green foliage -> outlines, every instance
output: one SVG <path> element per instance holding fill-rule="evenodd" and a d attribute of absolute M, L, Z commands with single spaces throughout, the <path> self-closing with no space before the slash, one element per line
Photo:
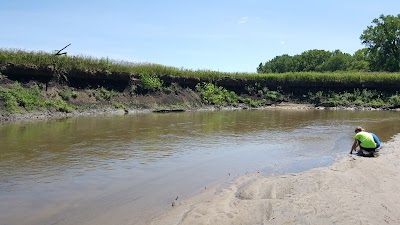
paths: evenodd
<path fill-rule="evenodd" d="M 268 102 L 264 99 L 252 99 L 248 97 L 239 97 L 239 102 L 243 103 L 252 107 L 260 107 L 266 104 Z"/>
<path fill-rule="evenodd" d="M 391 84 L 396 83 L 400 83 L 400 73 L 394 73 L 376 72 L 372 73 L 352 72 L 332 72 L 328 73 L 306 72 L 298 72 L 300 73 L 264 74 L 250 74 L 242 79 L 244 80 L 258 82 L 276 82 L 288 84 L 289 83 L 293 84 L 300 83 L 311 83 L 320 84 L 328 82 L 340 84 L 342 86 L 346 86 L 346 84 L 356 83 L 362 85 L 369 82 L 380 83 L 381 85 L 385 85 L 385 83 Z"/>
<path fill-rule="evenodd" d="M 122 103 L 114 102 L 112 103 L 113 107 L 114 107 L 118 109 L 127 109 L 127 107 Z"/>
<path fill-rule="evenodd" d="M 41 98 L 40 93 L 40 89 L 36 86 L 32 88 L 26 88 L 22 87 L 20 83 L 16 82 L 11 88 L 0 88 L 0 97 L 4 102 L 6 111 L 11 112 L 19 112 L 22 107 L 27 111 L 39 110 L 45 107 L 49 109 L 54 109 L 58 111 L 65 112 L 72 112 L 73 108 L 69 105 L 62 99 L 58 98 L 55 100 L 48 100 L 46 101 Z"/>
<path fill-rule="evenodd" d="M 393 95 L 388 98 L 388 103 L 393 107 L 400 107 L 400 96 L 397 92 L 396 95 Z"/>
<path fill-rule="evenodd" d="M 18 107 L 22 107 L 26 109 L 27 111 L 31 111 L 39 108 L 43 106 L 43 104 L 41 100 L 40 99 L 40 89 L 36 86 L 32 88 L 28 89 L 23 88 L 20 84 L 16 82 L 16 83 L 13 84 L 12 88 L 9 89 L 3 88 L 0 89 L 0 99 L 4 99 L 6 108 L 9 111 L 14 112 L 18 111 Z"/>
<path fill-rule="evenodd" d="M 18 112 L 19 110 L 19 105 L 16 98 L 11 91 L 6 89 L 0 88 L 0 99 L 4 100 L 4 104 L 6 108 L 7 111 L 12 112 Z"/>
<path fill-rule="evenodd" d="M 388 16 L 382 15 L 378 18 L 375 19 L 371 22 L 375 25 L 368 26 L 366 30 L 365 29 L 360 37 L 363 44 L 367 46 L 368 52 L 368 58 L 370 65 L 371 71 L 387 71 L 391 72 L 400 71 L 400 14 L 396 15 L 398 16 L 386 15 Z"/>
<path fill-rule="evenodd" d="M 76 99 L 78 96 L 78 92 L 67 89 L 68 90 L 63 90 L 58 93 L 61 98 L 66 101 L 69 101 L 71 98 Z"/>
<path fill-rule="evenodd" d="M 264 63 L 260 63 L 257 69 L 257 73 L 275 73 L 298 72 L 321 72 L 346 71 L 350 70 L 355 71 L 377 71 L 400 72 L 400 13 L 396 16 L 388 15 L 382 15 L 378 18 L 372 21 L 373 25 L 364 30 L 360 38 L 366 48 L 358 51 L 353 55 L 343 53 L 338 50 L 331 52 L 320 50 L 309 50 L 294 56 L 290 56 L 286 54 L 276 57 L 271 60 Z"/>
<path fill-rule="evenodd" d="M 286 54 L 279 56 L 277 56 L 268 62 L 262 67 L 262 63 L 259 67 L 258 72 L 269 73 L 279 73 L 290 72 L 295 71 L 295 66 L 293 57 Z"/>
<path fill-rule="evenodd" d="M 151 77 L 149 74 L 156 74 L 160 81 L 165 77 L 181 77 L 198 79 L 203 82 L 218 83 L 218 81 L 232 79 L 245 82 L 257 82 L 261 83 L 272 82 L 336 82 L 345 85 L 348 83 L 358 83 L 362 84 L 369 81 L 383 83 L 400 83 L 400 73 L 390 73 L 342 72 L 344 71 L 331 73 L 319 72 L 298 72 L 300 67 L 301 63 L 299 62 L 300 58 L 294 57 L 293 64 L 295 66 L 293 70 L 288 70 L 295 72 L 277 73 L 266 73 L 260 70 L 256 73 L 232 73 L 204 70 L 193 70 L 181 69 L 155 64 L 137 64 L 121 61 L 98 59 L 90 57 L 75 56 L 55 57 L 50 54 L 42 52 L 27 52 L 19 50 L 8 50 L 0 49 L 0 65 L 5 65 L 9 63 L 16 65 L 32 65 L 45 68 L 50 65 L 56 65 L 60 70 L 93 71 L 109 71 L 114 77 L 119 73 L 136 74 L 146 74 Z M 364 70 L 368 67 L 366 59 L 368 54 L 363 50 L 353 56 L 353 60 L 349 69 L 358 71 L 358 69 Z M 160 86 L 159 82 L 149 82 L 148 87 L 145 82 L 142 86 L 151 88 Z M 259 64 L 263 67 L 265 65 Z"/>
<path fill-rule="evenodd" d="M 176 85 L 175 87 L 176 84 L 166 87 L 164 87 L 163 86 L 162 91 L 166 93 L 171 93 L 175 91 L 176 91 Z"/>
<path fill-rule="evenodd" d="M 260 83 L 256 82 L 254 86 L 246 86 L 245 89 L 248 93 L 250 95 L 255 95 L 259 98 L 260 98 L 264 99 L 262 100 L 263 104 L 268 103 L 282 101 L 284 96 L 283 95 L 279 90 L 275 91 L 269 90 L 268 87 L 262 87 L 262 85 Z"/>
<path fill-rule="evenodd" d="M 37 52 L 33 51 L 28 52 L 23 50 L 15 49 L 0 49 L 0 64 L 5 64 L 9 63 L 17 65 L 22 65 L 20 64 L 29 65 L 34 65 L 38 67 L 46 68 L 47 66 L 54 65 L 59 69 L 69 71 L 69 70 L 88 71 L 107 71 L 130 72 L 128 67 L 135 64 L 123 61 L 119 61 L 111 60 L 107 58 L 103 58 L 99 59 L 93 57 L 87 56 L 67 56 L 59 57 L 55 56 L 51 53 L 47 53 L 42 51 Z"/>
<path fill-rule="evenodd" d="M 377 99 L 372 99 L 371 101 L 366 104 L 369 107 L 375 108 L 379 108 L 384 106 L 387 104 L 380 98 L 375 98 Z"/>
<path fill-rule="evenodd" d="M 353 59 L 351 63 L 350 70 L 357 71 L 369 71 L 368 54 L 368 49 L 364 48 L 363 49 L 357 50 L 353 55 Z"/>
<path fill-rule="evenodd" d="M 349 69 L 353 60 L 351 55 L 346 53 L 342 53 L 341 51 L 337 50 L 332 53 L 332 55 L 316 67 L 317 72 L 318 71 L 327 71 L 331 72 L 338 71 L 345 71 Z"/>
<path fill-rule="evenodd" d="M 26 52 L 14 50 L 0 50 L 0 66 L 4 67 L 9 63 L 16 65 L 31 65 L 45 68 L 50 65 L 55 65 L 58 69 L 84 71 L 107 71 L 111 74 L 125 72 L 128 77 L 136 74 L 140 79 L 138 86 L 140 91 L 149 92 L 159 90 L 170 92 L 177 91 L 173 86 L 163 87 L 162 79 L 174 77 L 185 77 L 199 82 L 196 88 L 201 94 L 202 102 L 219 106 L 228 105 L 235 105 L 242 103 L 255 107 L 281 101 L 288 98 L 288 94 L 284 96 L 279 90 L 269 90 L 266 85 L 271 84 L 295 86 L 296 84 L 309 85 L 316 88 L 321 84 L 331 84 L 344 87 L 348 84 L 353 88 L 355 84 L 366 88 L 370 84 L 384 86 L 388 83 L 392 89 L 394 84 L 400 83 L 400 73 L 376 72 L 354 72 L 358 71 L 368 71 L 372 56 L 377 56 L 366 47 L 358 51 L 352 56 L 338 50 L 331 52 L 320 50 L 311 50 L 295 56 L 284 55 L 276 57 L 265 65 L 261 63 L 257 69 L 258 73 L 228 73 L 204 70 L 188 70 L 154 64 L 135 64 L 127 62 L 119 62 L 107 59 L 96 59 L 88 57 L 67 56 L 61 57 L 55 57 L 47 53 L 39 52 Z M 78 92 L 69 90 L 63 90 L 58 93 L 61 98 L 45 101 L 40 96 L 40 89 L 36 87 L 26 89 L 17 83 L 11 89 L 0 88 L 0 98 L 9 112 L 16 112 L 23 108 L 28 111 L 40 109 L 44 107 L 70 113 L 74 109 L 65 102 L 78 97 Z M 400 95 L 385 96 L 380 93 L 366 89 L 340 93 L 321 91 L 303 96 L 308 97 L 310 102 L 335 106 L 395 107 L 400 107 Z M 251 95 L 255 95 L 257 99 L 253 99 L 240 96 L 217 85 L 221 82 L 229 82 L 230 80 L 249 84 L 248 90 Z M 93 92 L 97 100 L 104 100 L 111 101 L 117 94 L 102 87 Z M 114 107 L 125 107 L 120 103 L 113 103 Z M 321 71 L 319 72 L 295 72 L 297 71 Z M 326 71 L 339 71 L 341 72 L 326 72 Z"/>
<path fill-rule="evenodd" d="M 78 97 L 78 92 L 74 91 L 71 92 L 71 96 L 74 100 L 75 99 Z"/>
<path fill-rule="evenodd" d="M 274 102 L 283 100 L 283 95 L 278 91 L 272 91 L 270 90 L 266 87 L 264 87 L 261 92 L 263 97 L 267 100 L 274 101 Z"/>
<path fill-rule="evenodd" d="M 362 90 L 356 89 L 352 92 L 348 92 L 338 93 L 330 91 L 325 92 L 319 91 L 315 93 L 309 92 L 307 96 L 310 102 L 317 105 L 334 106 L 355 107 L 353 106 L 366 107 L 378 108 L 387 107 L 400 107 L 400 95 L 396 94 L 397 95 L 386 96 L 381 93 L 374 90 L 370 90 L 364 89 Z"/>
<path fill-rule="evenodd" d="M 357 85 L 366 87 L 370 84 L 383 86 L 387 84 L 391 86 L 400 83 L 400 73 L 376 72 L 353 72 L 358 70 L 367 71 L 369 65 L 371 54 L 367 48 L 357 51 L 352 57 L 339 51 L 330 52 L 315 50 L 308 51 L 293 57 L 286 55 L 275 59 L 273 64 L 265 66 L 261 63 L 258 69 L 258 73 L 229 73 L 205 70 L 188 70 L 154 64 L 135 64 L 127 62 L 119 62 L 107 59 L 99 59 L 75 56 L 55 57 L 50 54 L 41 52 L 26 52 L 18 50 L 0 50 L 0 66 L 9 63 L 16 65 L 31 65 L 45 68 L 50 65 L 56 65 L 58 69 L 84 71 L 108 71 L 112 74 L 124 72 L 130 76 L 137 73 L 140 79 L 139 90 L 147 92 L 161 89 L 170 92 L 174 91 L 172 87 L 162 87 L 164 78 L 179 77 L 184 77 L 202 82 L 215 84 L 216 96 L 204 95 L 204 101 L 215 102 L 210 104 L 234 105 L 238 103 L 245 103 L 251 105 L 257 105 L 280 101 L 288 96 L 283 96 L 279 90 L 271 90 L 265 89 L 265 85 L 272 83 L 280 85 L 288 85 L 295 86 L 296 84 L 309 85 L 313 87 L 323 84 L 330 84 L 343 87 Z M 316 93 L 309 95 L 311 102 L 330 103 L 337 105 L 379 105 L 383 102 L 388 106 L 396 105 L 397 95 L 393 96 L 389 102 L 388 97 L 384 96 L 368 98 L 355 97 L 356 93 L 337 93 L 341 96 L 329 95 L 325 90 L 322 95 Z M 5 106 L 8 110 L 15 111 L 22 107 L 32 111 L 43 106 L 36 106 L 38 101 L 34 94 L 29 97 L 22 97 L 9 91 L 2 91 L 1 95 Z M 224 93 L 218 86 L 219 82 L 224 81 L 235 80 L 235 82 L 245 82 L 250 85 L 255 84 L 253 88 L 253 94 L 257 96 L 258 100 L 241 98 L 236 95 Z M 93 93 L 97 99 L 111 101 L 116 93 L 100 87 Z M 68 101 L 72 98 L 76 98 L 79 93 L 72 91 L 63 91 L 59 93 L 63 101 Z M 295 72 L 277 73 L 283 71 L 300 71 L 309 70 L 313 68 L 322 72 Z M 266 68 L 270 68 L 267 74 L 261 70 Z M 347 71 L 329 72 L 338 69 L 345 71 L 347 67 Z M 221 103 L 227 99 L 232 103 Z M 38 88 L 32 91 L 37 94 Z M 320 61 L 322 64 L 317 65 Z"/>
<path fill-rule="evenodd" d="M 313 71 L 315 72 L 340 71 L 344 71 L 349 70 L 353 60 L 353 58 L 350 54 L 344 53 L 338 50 L 331 52 L 323 50 L 308 50 L 298 55 L 290 56 L 286 54 L 278 56 L 267 62 L 263 65 L 262 63 L 258 66 L 257 71 L 259 73 L 275 73 L 298 72 L 309 72 Z"/>
<path fill-rule="evenodd" d="M 63 112 L 69 113 L 73 111 L 73 107 L 67 103 L 62 99 L 61 98 L 57 98 L 54 100 L 49 100 L 45 101 L 45 104 L 47 108 L 51 110 L 54 109 L 58 111 Z"/>
<path fill-rule="evenodd" d="M 106 89 L 103 87 L 96 89 L 95 96 L 96 100 L 100 101 L 103 100 L 110 101 L 112 97 L 116 96 L 117 94 L 116 92 L 112 91 L 110 91 Z"/>
<path fill-rule="evenodd" d="M 196 84 L 196 90 L 200 92 L 200 94 L 201 98 L 204 103 L 218 106 L 222 106 L 231 105 L 236 106 L 238 102 L 238 97 L 234 92 L 226 90 L 225 88 L 217 86 L 213 84 L 209 83 L 204 83 L 200 84 Z"/>
<path fill-rule="evenodd" d="M 325 101 L 326 98 L 323 91 L 317 91 L 316 93 L 310 92 L 308 92 L 307 97 L 308 101 L 310 101 L 312 103 L 320 104 L 320 103 Z"/>
<path fill-rule="evenodd" d="M 150 92 L 158 90 L 161 88 L 163 83 L 162 82 L 159 77 L 148 74 L 150 73 L 145 72 L 141 72 L 139 75 L 140 79 L 139 88 L 143 91 L 150 91 Z"/>
<path fill-rule="evenodd" d="M 309 50 L 302 53 L 301 55 L 297 56 L 298 61 L 297 70 L 295 71 L 302 71 L 306 72 L 311 71 L 319 71 L 319 67 L 332 56 L 332 53 L 324 50 L 318 50 L 314 49 L 316 50 Z"/>
<path fill-rule="evenodd" d="M 264 96 L 268 96 L 261 99 L 252 99 L 248 97 L 243 97 L 239 96 L 233 92 L 229 91 L 222 87 L 209 83 L 197 84 L 196 88 L 200 93 L 201 98 L 204 103 L 219 106 L 238 106 L 238 103 L 242 103 L 249 106 L 254 107 L 259 107 L 264 105 L 268 103 L 273 99 L 277 99 L 281 96 L 278 92 L 274 91 L 270 91 L 266 88 L 259 93 Z M 250 87 L 249 90 L 256 90 Z"/>

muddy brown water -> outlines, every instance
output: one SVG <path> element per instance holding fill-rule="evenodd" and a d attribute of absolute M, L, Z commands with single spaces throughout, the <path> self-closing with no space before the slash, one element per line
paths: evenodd
<path fill-rule="evenodd" d="M 250 110 L 206 112 L 192 112 L 157 114 L 141 114 L 118 116 L 79 117 L 55 121 L 6 124 L 0 124 L 0 225 L 23 224 L 31 225 L 36 224 L 142 224 L 171 207 L 172 202 L 177 202 L 199 192 L 208 186 L 218 183 L 228 182 L 240 175 L 250 172 L 258 172 L 268 175 L 302 171 L 317 167 L 326 166 L 347 154 L 350 149 L 355 126 L 362 126 L 378 135 L 382 141 L 388 141 L 391 136 L 400 132 L 400 112 L 386 111 L 288 110 L 278 109 L 270 110 Z"/>

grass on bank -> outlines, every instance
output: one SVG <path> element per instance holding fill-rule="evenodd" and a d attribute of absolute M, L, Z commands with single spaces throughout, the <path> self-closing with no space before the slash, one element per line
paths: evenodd
<path fill-rule="evenodd" d="M 385 107 L 400 107 L 400 94 L 390 94 L 364 89 L 354 89 L 353 91 L 337 92 L 330 91 L 323 88 L 314 92 L 310 92 L 304 96 L 293 96 L 278 89 L 274 91 L 270 90 L 265 86 L 268 82 L 295 83 L 301 83 L 305 82 L 320 84 L 334 82 L 341 84 L 354 83 L 361 84 L 365 82 L 374 82 L 385 87 L 386 84 L 400 84 L 400 73 L 376 73 L 342 72 L 318 73 L 313 72 L 295 73 L 271 74 L 237 73 L 228 73 L 216 71 L 200 70 L 189 70 L 155 64 L 138 64 L 122 61 L 111 60 L 107 58 L 97 59 L 92 57 L 76 56 L 56 56 L 43 52 L 28 52 L 20 50 L 10 50 L 0 49 L 0 73 L 6 64 L 23 65 L 31 65 L 39 67 L 53 66 L 60 70 L 106 71 L 111 73 L 127 72 L 141 78 L 136 90 L 132 88 L 132 92 L 147 92 L 162 91 L 168 88 L 163 86 L 162 76 L 193 78 L 200 78 L 196 90 L 205 104 L 220 106 L 237 106 L 241 104 L 253 107 L 263 106 L 282 101 L 307 102 L 318 105 L 351 107 L 355 106 L 380 108 Z M 21 109 L 28 111 L 44 109 L 48 109 L 71 113 L 73 107 L 67 103 L 72 98 L 76 98 L 79 93 L 70 91 L 60 92 L 56 99 L 45 100 L 40 97 L 40 89 L 37 87 L 26 89 L 17 83 L 11 88 L 0 88 L 0 100 L 2 100 L 7 111 L 12 112 L 17 112 Z M 248 96 L 240 96 L 235 93 L 217 85 L 219 80 L 253 81 L 254 86 L 247 86 Z M 109 101 L 119 93 L 99 86 L 93 93 L 98 101 Z M 126 108 L 122 103 L 114 103 L 113 106 L 117 108 Z"/>
<path fill-rule="evenodd" d="M 393 84 L 400 83 L 400 73 L 377 72 L 371 73 L 346 71 L 348 72 L 332 72 L 326 73 L 310 72 L 272 74 L 242 73 L 233 73 L 205 70 L 192 70 L 148 63 L 135 63 L 124 61 L 118 61 L 107 58 L 96 58 L 88 56 L 55 56 L 49 53 L 41 52 L 26 51 L 15 49 L 0 49 L 0 66 L 10 63 L 16 65 L 34 65 L 40 67 L 54 66 L 58 69 L 68 71 L 72 70 L 85 71 L 105 71 L 113 73 L 127 72 L 136 75 L 144 73 L 153 76 L 161 77 L 165 76 L 176 77 L 197 78 L 213 82 L 227 79 L 260 82 L 292 82 L 299 83 L 304 82 L 319 83 L 323 82 L 350 83 L 362 83 L 366 82 L 389 83 Z"/>
<path fill-rule="evenodd" d="M 22 108 L 27 111 L 34 111 L 46 109 L 51 110 L 63 112 L 73 112 L 73 107 L 67 103 L 60 97 L 53 99 L 46 100 L 41 97 L 41 92 L 38 86 L 30 88 L 26 88 L 22 87 L 20 83 L 15 82 L 11 88 L 0 88 L 0 100 L 4 101 L 5 112 L 15 113 L 20 112 Z"/>
<path fill-rule="evenodd" d="M 351 92 L 343 92 L 325 91 L 309 92 L 306 96 L 302 96 L 302 99 L 281 92 L 280 90 L 272 91 L 265 87 L 260 89 L 252 89 L 248 92 L 253 96 L 258 98 L 252 98 L 243 96 L 239 96 L 235 93 L 210 83 L 197 84 L 196 88 L 199 93 L 202 100 L 205 104 L 220 106 L 237 106 L 240 104 L 255 107 L 264 106 L 284 101 L 308 103 L 315 104 L 316 106 L 339 107 L 359 107 L 382 108 L 400 108 L 400 94 L 384 94 L 375 90 L 361 89 L 355 89 Z M 255 95 L 250 93 L 256 91 Z"/>

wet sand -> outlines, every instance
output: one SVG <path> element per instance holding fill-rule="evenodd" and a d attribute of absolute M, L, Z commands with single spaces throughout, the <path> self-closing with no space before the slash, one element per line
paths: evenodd
<path fill-rule="evenodd" d="M 175 224 L 216 224 L 220 225 L 231 224 L 327 224 L 400 224 L 400 156 L 400 133 L 390 141 L 383 144 L 379 156 L 375 158 L 365 158 L 352 155 L 348 155 L 326 168 L 319 168 L 299 173 L 268 177 L 259 174 L 245 175 L 240 177 L 229 184 L 212 188 L 208 188 L 204 192 L 186 200 L 177 200 L 168 212 L 152 220 L 149 224 L 154 225 L 160 224 L 164 225 Z"/>

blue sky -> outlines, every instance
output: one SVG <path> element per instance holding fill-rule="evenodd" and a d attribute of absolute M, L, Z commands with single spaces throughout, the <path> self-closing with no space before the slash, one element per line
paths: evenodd
<path fill-rule="evenodd" d="M 16 48 L 31 51 L 43 51 L 50 52 L 71 43 L 71 46 L 66 49 L 69 55 L 82 55 L 141 63 L 154 63 L 188 69 L 213 70 L 225 72 L 255 72 L 259 63 L 268 61 L 276 56 L 284 54 L 295 55 L 311 49 L 320 49 L 330 51 L 338 49 L 351 54 L 362 47 L 359 37 L 373 19 L 382 15 L 396 15 L 400 13 L 400 0 L 394 0 L 273 0 L 151 0 L 133 1 L 117 0 L 110 1 L 100 0 L 35 0 L 0 0 L 0 19 L 1 23 L 0 48 Z"/>

